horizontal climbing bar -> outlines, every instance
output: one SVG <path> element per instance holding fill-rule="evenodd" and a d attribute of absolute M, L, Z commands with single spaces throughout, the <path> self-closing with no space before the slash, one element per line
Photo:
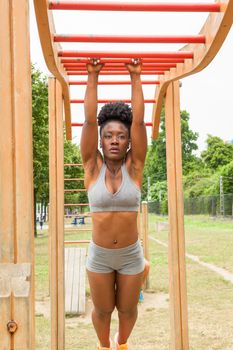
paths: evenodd
<path fill-rule="evenodd" d="M 134 3 L 124 2 L 126 3 L 112 2 L 80 1 L 49 1 L 49 9 L 54 10 L 81 10 L 104 11 L 146 11 L 150 12 L 154 11 L 171 12 L 220 12 L 220 3 L 160 3 L 154 2 L 156 3 L 143 2 L 145 3 Z"/>
<path fill-rule="evenodd" d="M 64 178 L 64 181 L 84 181 L 84 178 Z"/>
<path fill-rule="evenodd" d="M 165 71 L 175 67 L 177 66 L 175 64 L 174 67 L 167 66 L 162 66 L 156 67 L 158 66 L 152 66 L 142 67 L 142 71 L 162 70 Z M 121 66 L 123 67 L 103 67 L 101 71 L 103 72 L 108 71 L 124 71 L 128 72 L 128 71 L 125 67 Z M 83 72 L 87 72 L 87 71 L 86 67 L 68 67 L 70 68 L 66 68 L 66 72 L 72 71 Z"/>
<path fill-rule="evenodd" d="M 82 127 L 83 125 L 83 123 L 71 123 L 71 126 L 74 127 Z M 152 126 L 152 123 L 148 122 L 146 122 L 145 125 L 148 126 Z"/>
<path fill-rule="evenodd" d="M 129 72 L 125 71 L 100 71 L 99 75 L 129 75 Z M 142 70 L 141 75 L 160 75 L 164 74 L 164 71 L 143 71 Z M 67 75 L 87 75 L 87 72 L 81 71 L 83 72 L 77 71 L 69 71 L 68 70 Z"/>
<path fill-rule="evenodd" d="M 159 67 L 165 68 L 163 67 L 169 68 L 176 67 L 176 63 L 160 63 L 154 62 L 156 63 L 143 63 L 142 65 L 142 69 L 153 68 L 161 68 Z M 107 69 L 113 68 L 114 69 L 122 69 L 126 68 L 124 63 L 105 63 L 105 64 L 102 70 Z M 62 66 L 67 69 L 74 68 L 81 68 L 86 70 L 86 64 L 82 63 L 66 63 Z"/>
<path fill-rule="evenodd" d="M 115 102 L 119 102 L 119 101 L 127 103 L 131 103 L 131 99 L 113 99 L 115 100 L 107 99 L 101 99 L 96 102 L 101 103 L 106 103 Z M 84 103 L 84 100 L 80 99 L 72 99 L 71 98 L 70 103 Z M 155 99 L 146 99 L 145 98 L 144 103 L 154 103 L 156 102 Z"/>
<path fill-rule="evenodd" d="M 94 42 L 117 43 L 205 43 L 205 35 L 185 36 L 130 36 L 122 35 L 124 36 L 110 35 L 100 35 L 88 34 L 76 35 L 54 34 L 54 42 Z"/>
<path fill-rule="evenodd" d="M 188 51 L 168 52 L 141 52 L 137 51 L 133 52 L 124 52 L 94 51 L 81 51 L 65 50 L 61 50 L 57 53 L 59 57 L 77 57 L 98 58 L 189 58 L 193 58 L 193 52 Z"/>
<path fill-rule="evenodd" d="M 64 192 L 85 192 L 88 190 L 84 189 L 65 189 Z"/>
<path fill-rule="evenodd" d="M 98 81 L 98 85 L 131 85 L 131 81 L 124 81 L 118 80 L 120 81 L 115 80 L 117 81 Z M 147 85 L 158 85 L 161 83 L 157 80 L 144 80 L 140 83 Z M 69 81 L 69 85 L 85 85 L 88 83 L 85 81 Z"/>
<path fill-rule="evenodd" d="M 184 63 L 184 59 L 182 58 L 141 58 L 142 65 L 144 63 Z M 100 63 L 109 63 L 107 64 L 114 63 L 132 63 L 132 59 L 126 58 L 100 58 Z M 61 58 L 61 63 L 65 64 L 66 63 L 84 63 L 86 64 L 90 62 L 90 59 L 86 58 Z"/>
<path fill-rule="evenodd" d="M 83 164 L 81 163 L 72 163 L 68 164 L 69 163 L 63 165 L 66 166 L 83 166 Z"/>

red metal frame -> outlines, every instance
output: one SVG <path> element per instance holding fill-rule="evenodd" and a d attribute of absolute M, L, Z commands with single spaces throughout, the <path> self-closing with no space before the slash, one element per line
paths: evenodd
<path fill-rule="evenodd" d="M 182 58 L 141 58 L 141 60 L 142 64 L 147 63 L 184 63 L 184 59 Z M 100 63 L 108 64 L 121 63 L 132 63 L 132 59 L 126 58 L 100 58 Z M 86 64 L 90 62 L 90 59 L 86 58 L 61 58 L 61 63 L 65 64 L 68 63 L 84 63 Z"/>
<path fill-rule="evenodd" d="M 54 10 L 77 10 L 112 11 L 148 11 L 179 12 L 220 12 L 220 3 L 145 3 L 126 3 L 112 2 L 80 1 L 61 1 L 49 1 L 49 9 Z"/>
<path fill-rule="evenodd" d="M 118 80 L 120 81 L 98 81 L 98 85 L 131 85 L 131 81 L 122 81 Z M 148 85 L 159 85 L 160 83 L 160 81 L 156 80 L 145 80 L 140 82 L 143 84 Z M 69 85 L 85 85 L 88 83 L 85 81 L 69 81 Z"/>
<path fill-rule="evenodd" d="M 167 71 L 172 67 L 160 67 L 154 66 L 156 67 L 151 66 L 153 67 L 143 67 L 142 71 L 151 71 L 156 70 Z M 107 71 L 111 72 L 112 71 L 126 71 L 128 70 L 124 67 L 103 67 L 101 71 L 103 72 Z M 67 72 L 74 71 L 78 71 L 83 72 L 87 71 L 86 67 L 71 67 L 66 69 Z"/>
<path fill-rule="evenodd" d="M 125 36 L 121 36 L 113 35 L 115 36 L 105 35 L 96 35 L 90 34 L 74 35 L 54 34 L 54 42 L 94 42 L 117 43 L 201 43 L 205 43 L 205 35 L 185 36 L 129 36 L 123 35 Z"/>
<path fill-rule="evenodd" d="M 129 75 L 129 72 L 125 71 L 100 71 L 99 75 Z M 162 71 L 143 71 L 142 70 L 141 75 L 162 75 L 166 72 Z M 67 75 L 87 75 L 87 72 L 81 71 L 69 71 L 68 70 Z"/>
<path fill-rule="evenodd" d="M 151 68 L 149 69 L 162 68 L 174 68 L 176 67 L 176 63 L 143 63 L 142 65 L 142 69 Z M 86 64 L 82 63 L 65 63 L 63 66 L 64 68 L 69 69 L 74 69 L 79 68 L 86 69 Z M 106 63 L 103 68 L 104 69 L 119 69 L 117 68 L 123 69 L 125 68 L 125 64 L 123 63 L 114 63 L 110 64 Z"/>
<path fill-rule="evenodd" d="M 101 57 L 108 58 L 153 58 L 193 58 L 193 52 L 187 51 L 165 52 L 123 52 L 95 51 L 85 51 L 61 50 L 57 53 L 59 57 L 77 57 L 98 58 L 103 58 Z"/>

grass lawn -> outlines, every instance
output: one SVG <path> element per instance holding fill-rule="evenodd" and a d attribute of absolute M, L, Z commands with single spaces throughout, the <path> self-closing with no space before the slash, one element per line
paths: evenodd
<path fill-rule="evenodd" d="M 223 280 L 220 276 L 192 261 L 187 258 L 187 278 L 189 325 L 190 350 L 233 350 L 233 285 Z M 130 340 L 130 350 L 169 350 L 169 309 L 167 248 L 151 240 L 149 240 L 149 248 L 151 268 L 150 279 L 150 291 L 145 294 L 145 302 L 139 305 L 139 317 Z M 199 256 L 201 260 L 212 263 L 225 268 L 233 273 L 233 261 L 232 252 L 233 242 L 232 221 L 227 222 L 218 220 L 213 221 L 205 217 L 193 218 L 187 217 L 185 221 L 186 241 L 186 252 Z M 88 315 L 83 317 L 66 318 L 66 350 L 95 350 L 97 341 L 88 311 Z M 44 235 L 36 239 L 36 290 L 37 300 L 48 301 L 48 244 L 47 231 Z M 50 337 L 49 333 L 50 321 L 40 313 L 36 315 L 37 336 L 37 350 L 50 350 Z M 155 229 L 155 224 L 160 218 L 150 214 L 149 221 L 149 235 L 166 242 L 168 233 L 164 231 L 157 233 Z M 112 325 L 112 335 L 117 330 L 117 319 L 114 313 Z M 73 239 L 75 234 L 68 234 L 66 239 Z M 86 238 L 90 235 L 84 233 L 81 238 Z M 90 301 L 87 301 L 88 310 L 90 309 Z"/>

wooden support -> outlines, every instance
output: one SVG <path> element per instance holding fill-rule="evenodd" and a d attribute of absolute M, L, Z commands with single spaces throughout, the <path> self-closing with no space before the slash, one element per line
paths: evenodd
<path fill-rule="evenodd" d="M 51 77 L 49 80 L 49 157 L 50 161 L 49 163 L 50 201 L 50 215 L 49 226 L 50 248 L 50 286 L 51 308 L 51 350 L 64 350 L 65 346 L 65 325 L 64 302 L 64 143 L 63 128 L 62 105 L 62 93 L 60 84 L 57 79 Z"/>
<path fill-rule="evenodd" d="M 148 236 L 148 203 L 145 201 L 143 201 L 141 205 L 142 207 L 142 231 L 143 247 L 144 255 L 145 259 L 149 261 L 149 255 Z M 148 289 L 149 289 L 149 277 L 148 275 L 145 284 L 145 288 Z"/>
<path fill-rule="evenodd" d="M 34 233 L 33 218 L 34 214 L 33 205 L 33 178 L 32 145 L 31 78 L 29 27 L 29 7 L 28 0 L 0 0 L 0 7 L 0 113 L 1 117 L 0 140 L 0 264 L 0 348 L 5 350 L 18 349 L 31 350 L 35 349 L 34 298 Z M 12 331 L 16 330 L 12 334 L 7 327 L 7 323 L 12 320 Z"/>
<path fill-rule="evenodd" d="M 186 277 L 185 258 L 184 225 L 182 178 L 182 167 L 181 144 L 180 110 L 179 87 L 179 80 L 170 84 L 167 91 L 165 107 L 166 144 L 167 168 L 168 190 L 169 229 L 169 269 L 170 275 L 169 279 L 170 297 L 170 311 L 171 333 L 171 350 L 189 350 L 188 333 L 187 304 Z"/>
<path fill-rule="evenodd" d="M 86 252 L 86 248 L 77 248 L 71 247 L 65 249 L 65 310 L 66 314 L 79 315 L 85 313 L 86 305 L 86 270 L 85 266 Z"/>

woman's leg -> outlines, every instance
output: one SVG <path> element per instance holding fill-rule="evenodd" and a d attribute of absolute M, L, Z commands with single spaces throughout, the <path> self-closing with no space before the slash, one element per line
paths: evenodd
<path fill-rule="evenodd" d="M 137 309 L 138 301 L 143 279 L 143 272 L 136 275 L 125 275 L 118 273 L 117 274 L 116 282 L 117 286 L 116 293 L 116 306 L 118 311 L 119 321 L 119 329 L 118 344 L 126 344 L 127 340 L 131 333 L 137 318 Z"/>
<path fill-rule="evenodd" d="M 110 347 L 109 339 L 110 337 L 110 329 L 111 315 L 115 307 L 115 272 L 109 273 L 97 273 L 91 272 L 87 270 L 92 300 L 93 302 L 94 308 L 92 312 L 92 321 L 97 334 L 101 347 Z"/>

